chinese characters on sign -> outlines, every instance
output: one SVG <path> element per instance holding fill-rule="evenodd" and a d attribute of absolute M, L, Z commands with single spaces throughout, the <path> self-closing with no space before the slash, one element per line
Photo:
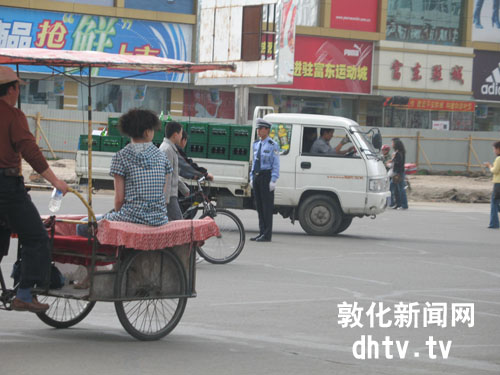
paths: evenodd
<path fill-rule="evenodd" d="M 409 100 L 407 108 L 409 109 L 428 110 L 439 110 L 457 112 L 474 112 L 475 108 L 475 102 L 459 101 L 436 100 L 428 99 L 415 99 L 413 98 Z"/>
<path fill-rule="evenodd" d="M 286 86 L 278 85 L 274 87 L 285 87 L 291 89 L 297 89 L 332 92 L 371 93 L 373 42 L 343 40 L 338 39 L 297 35 L 293 69 L 294 76 L 293 83 Z M 261 47 L 266 48 L 265 42 Z M 272 47 L 267 45 L 268 49 Z"/>
<path fill-rule="evenodd" d="M 25 9 L 0 6 L 0 48 L 34 48 L 60 50 L 87 51 L 95 51 L 119 54 L 151 55 L 186 61 L 191 61 L 191 45 L 192 33 L 191 26 L 187 25 L 103 16 L 35 10 L 26 11 Z M 189 76 L 184 73 L 175 73 L 159 72 L 148 75 L 148 79 L 166 81 L 187 82 Z M 127 70 L 123 69 L 93 68 L 92 76 L 109 77 L 122 77 L 128 75 Z M 22 71 L 41 73 L 51 72 L 49 68 L 38 66 L 25 66 Z"/>
<path fill-rule="evenodd" d="M 463 75 L 463 66 L 454 65 L 451 69 L 450 75 L 451 80 L 454 80 L 458 82 L 463 85 L 464 84 Z M 392 63 L 390 68 L 392 71 L 392 80 L 400 80 L 402 77 L 401 68 L 405 65 L 396 59 Z M 431 67 L 432 74 L 430 78 L 433 82 L 438 82 L 442 80 L 442 65 L 435 65 Z M 411 68 L 412 74 L 411 81 L 420 81 L 422 78 L 421 71 L 422 65 L 418 62 Z"/>
<path fill-rule="evenodd" d="M 0 48 L 30 48 L 32 40 L 31 34 L 32 24 L 28 22 L 23 22 L 15 21 L 11 23 L 3 22 L 0 18 Z"/>
<path fill-rule="evenodd" d="M 401 72 L 400 70 L 403 65 L 401 62 L 396 59 L 391 66 L 392 71 L 393 69 L 392 78 L 395 80 L 400 80 L 401 76 Z"/>
<path fill-rule="evenodd" d="M 368 67 L 342 64 L 332 64 L 314 63 L 303 61 L 295 61 L 294 68 L 294 77 L 308 77 L 324 79 L 333 79 L 346 80 L 344 79 L 367 81 L 368 79 Z"/>

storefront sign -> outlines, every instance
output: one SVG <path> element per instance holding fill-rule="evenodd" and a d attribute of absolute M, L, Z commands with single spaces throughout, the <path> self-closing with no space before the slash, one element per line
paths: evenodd
<path fill-rule="evenodd" d="M 279 87 L 297 89 L 337 92 L 358 93 L 371 93 L 371 87 L 373 46 L 371 42 L 355 41 L 304 36 L 297 36 L 296 41 L 293 84 Z"/>
<path fill-rule="evenodd" d="M 376 32 L 377 22 L 378 0 L 331 0 L 331 28 L 349 30 L 363 31 Z"/>
<path fill-rule="evenodd" d="M 445 111 L 458 112 L 474 112 L 475 108 L 475 102 L 457 101 L 439 100 L 425 99 L 411 98 L 408 103 L 407 107 L 408 109 L 417 110 Z"/>
<path fill-rule="evenodd" d="M 157 11 L 164 12 L 168 12 L 190 14 L 194 13 L 194 0 L 167 0 L 169 1 L 161 0 L 124 0 L 124 8 L 132 8 L 136 9 Z"/>
<path fill-rule="evenodd" d="M 449 121 L 432 121 L 432 129 L 437 130 L 444 130 L 448 131 L 449 129 Z"/>
<path fill-rule="evenodd" d="M 475 50 L 475 56 L 473 68 L 473 81 L 472 85 L 474 98 L 478 99 L 494 101 L 500 101 L 500 53 L 498 52 Z"/>
<path fill-rule="evenodd" d="M 0 48 L 38 48 L 76 50 L 80 51 L 89 50 L 121 54 L 146 55 L 152 55 L 186 61 L 191 61 L 192 27 L 188 25 L 155 22 L 109 17 L 32 10 L 4 7 L 0 7 Z M 140 79 L 180 82 L 188 82 L 188 74 L 178 73 L 155 73 L 147 75 Z M 130 76 L 132 72 L 114 69 L 95 68 L 91 71 L 93 76 L 104 77 L 123 77 Z M 48 73 L 52 71 L 47 68 L 23 66 L 20 70 L 41 73 Z"/>

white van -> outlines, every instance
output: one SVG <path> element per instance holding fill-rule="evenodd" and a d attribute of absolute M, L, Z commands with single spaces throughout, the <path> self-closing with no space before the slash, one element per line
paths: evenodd
<path fill-rule="evenodd" d="M 338 234 L 349 227 L 354 217 L 374 216 L 384 212 L 390 192 L 387 171 L 369 137 L 354 121 L 341 117 L 301 114 L 272 113 L 272 107 L 256 107 L 253 123 L 253 133 L 256 141 L 256 118 L 261 117 L 273 124 L 270 136 L 280 143 L 280 174 L 275 193 L 275 212 L 293 221 L 298 220 L 305 231 L 313 235 L 327 235 Z M 215 177 L 211 187 L 218 206 L 238 209 L 253 208 L 253 200 L 249 183 L 250 162 L 208 159 L 194 159 L 198 164 L 206 168 Z M 327 154 L 311 153 L 312 142 L 319 137 L 322 129 L 335 129 L 334 135 L 330 142 L 334 150 L 344 138 L 349 141 L 339 150 L 343 152 L 353 147 L 354 151 L 343 154 Z M 381 144 L 381 139 L 378 130 L 369 132 Z"/>

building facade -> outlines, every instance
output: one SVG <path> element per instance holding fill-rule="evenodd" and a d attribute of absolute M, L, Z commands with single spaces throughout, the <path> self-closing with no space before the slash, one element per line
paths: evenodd
<path fill-rule="evenodd" d="M 498 131 L 500 127 L 500 24 L 496 10 L 490 3 L 476 0 L 298 0 L 293 83 L 288 85 L 249 85 L 245 106 L 250 121 L 255 105 L 271 105 L 281 112 L 314 113 L 345 116 L 354 119 L 362 125 L 430 129 Z M 42 0 L 35 2 L 0 0 L 0 47 L 28 47 L 81 50 L 86 49 L 128 54 L 148 54 L 195 62 L 197 51 L 198 4 L 195 0 L 153 1 L 127 0 Z M 160 112 L 169 112 L 173 115 L 235 120 L 236 92 L 234 85 L 197 87 L 190 76 L 179 74 L 155 74 L 132 77 L 134 73 L 101 69 L 91 73 L 97 83 L 92 92 L 95 110 L 106 112 L 123 112 L 133 107 L 145 107 Z M 34 67 L 22 72 L 30 83 L 22 91 L 22 103 L 46 104 L 50 108 L 73 110 L 85 108 L 87 94 L 79 84 L 67 78 L 46 79 L 52 71 Z M 396 97 L 406 97 L 408 102 L 403 104 L 387 100 Z M 262 54 L 266 52 L 270 44 L 262 40 Z"/>

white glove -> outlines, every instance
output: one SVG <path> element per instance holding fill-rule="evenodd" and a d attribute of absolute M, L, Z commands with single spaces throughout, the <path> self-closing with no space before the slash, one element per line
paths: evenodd
<path fill-rule="evenodd" d="M 276 187 L 276 182 L 272 182 L 272 180 L 269 184 L 269 189 L 270 191 L 274 191 Z"/>
<path fill-rule="evenodd" d="M 252 190 L 253 188 L 253 180 L 251 180 L 250 179 L 249 184 Z"/>

